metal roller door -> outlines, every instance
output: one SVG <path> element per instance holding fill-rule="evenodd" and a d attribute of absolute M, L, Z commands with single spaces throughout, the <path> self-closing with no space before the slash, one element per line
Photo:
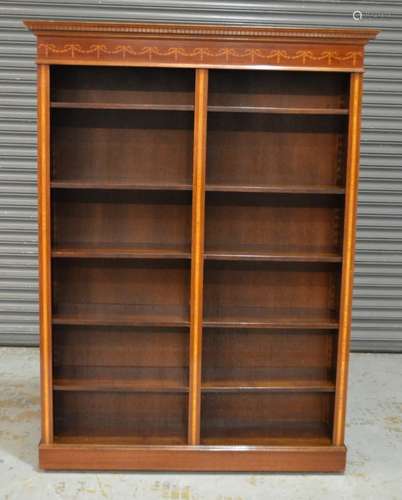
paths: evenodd
<path fill-rule="evenodd" d="M 38 343 L 37 269 L 37 224 L 35 98 L 34 37 L 22 26 L 22 19 L 31 18 L 221 23 L 270 25 L 274 26 L 371 27 L 383 30 L 376 42 L 368 45 L 364 94 L 357 246 L 352 338 L 354 350 L 402 350 L 402 6 L 400 2 L 367 1 L 363 2 L 325 1 L 320 0 L 267 2 L 263 1 L 205 1 L 69 0 L 34 0 L 28 1 L 0 0 L 0 313 L 0 344 L 19 345 L 34 345 Z"/>

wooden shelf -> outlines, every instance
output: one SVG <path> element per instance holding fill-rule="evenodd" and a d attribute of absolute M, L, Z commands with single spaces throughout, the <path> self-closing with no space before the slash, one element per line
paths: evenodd
<path fill-rule="evenodd" d="M 231 426 L 230 428 L 225 425 L 224 419 L 208 424 L 208 428 L 201 432 L 201 443 L 205 445 L 226 446 L 248 445 L 251 446 L 291 446 L 314 445 L 329 445 L 331 441 L 329 426 L 323 423 L 315 422 L 308 423 L 295 421 L 291 422 L 279 422 L 275 423 L 263 422 L 257 422 L 253 425 L 245 426 L 238 428 Z"/>
<path fill-rule="evenodd" d="M 312 330 L 316 329 L 321 330 L 326 329 L 333 330 L 338 329 L 339 325 L 338 321 L 322 320 L 312 320 L 306 319 L 297 321 L 292 319 L 286 318 L 275 320 L 255 320 L 251 318 L 243 319 L 232 318 L 222 319 L 208 318 L 203 320 L 203 326 L 206 328 L 251 328 L 288 329 L 304 329 Z"/>
<path fill-rule="evenodd" d="M 73 189 L 116 190 L 162 191 L 192 191 L 192 184 L 141 184 L 119 181 L 121 182 L 101 181 L 91 181 L 85 180 L 74 180 L 52 181 L 50 186 L 54 189 Z M 206 192 L 260 193 L 275 194 L 306 194 L 329 195 L 345 195 L 345 189 L 338 186 L 301 186 L 297 185 L 281 186 L 262 186 L 240 185 L 227 185 L 211 184 L 206 186 Z"/>
<path fill-rule="evenodd" d="M 303 309 L 297 308 L 284 310 L 256 307 L 242 307 L 221 307 L 219 311 L 213 311 L 205 310 L 203 325 L 207 328 L 217 327 L 226 328 L 262 328 L 281 329 L 285 328 L 294 329 L 338 329 L 339 323 L 334 315 L 330 315 L 328 311 L 322 311 L 311 309 Z"/>
<path fill-rule="evenodd" d="M 186 436 L 171 433 L 171 435 L 154 435 L 150 436 L 144 435 L 123 436 L 113 435 L 101 436 L 73 435 L 55 435 L 54 440 L 55 444 L 78 444 L 82 445 L 86 444 L 95 445 L 128 445 L 126 446 L 159 445 L 165 446 L 174 445 L 186 445 L 187 441 Z"/>
<path fill-rule="evenodd" d="M 335 263 L 342 262 L 342 255 L 333 252 L 323 251 L 316 251 L 313 249 L 298 250 L 289 248 L 280 250 L 273 248 L 268 248 L 262 245 L 247 245 L 231 249 L 215 248 L 210 249 L 207 247 L 204 254 L 206 260 L 246 261 L 299 262 Z"/>
<path fill-rule="evenodd" d="M 154 392 L 158 393 L 165 392 L 188 392 L 188 387 L 177 385 L 172 385 L 164 384 L 152 386 L 142 385 L 141 382 L 135 381 L 105 380 L 100 379 L 94 380 L 87 380 L 55 379 L 53 389 L 59 391 L 70 391 L 93 392 L 97 391 L 104 392 Z"/>
<path fill-rule="evenodd" d="M 262 106 L 252 106 L 242 105 L 238 106 L 230 105 L 208 105 L 208 112 L 241 113 L 255 113 L 278 114 L 316 115 L 348 115 L 349 112 L 347 108 L 329 108 L 307 107 L 284 107 Z"/>
<path fill-rule="evenodd" d="M 120 182 L 102 181 L 76 180 L 67 180 L 65 181 L 52 181 L 50 186 L 54 189 L 72 189 L 77 190 L 81 189 L 96 190 L 123 190 L 128 191 L 132 190 L 145 191 L 192 191 L 192 184 L 139 184 L 121 181 Z"/>
<path fill-rule="evenodd" d="M 313 186 L 304 185 L 272 186 L 268 186 L 236 185 L 206 184 L 206 191 L 211 192 L 258 193 L 276 194 L 274 193 L 283 194 L 306 194 L 329 195 L 341 195 L 345 194 L 345 189 L 338 186 L 319 186 L 321 185 Z"/>
<path fill-rule="evenodd" d="M 153 111 L 194 111 L 194 105 L 190 104 L 178 104 L 130 103 L 96 102 L 62 101 L 51 101 L 51 107 L 55 109 L 83 109 L 106 110 L 138 110 L 142 111 L 146 110 Z M 239 106 L 221 105 L 208 105 L 208 112 L 245 113 L 287 114 L 308 115 L 348 115 L 348 108 L 343 108 L 285 107 L 261 106 L 251 106 L 243 105 Z"/>
<path fill-rule="evenodd" d="M 144 259 L 191 259 L 191 251 L 185 247 L 161 245 L 157 246 L 151 244 L 135 245 L 118 245 L 101 242 L 99 244 L 95 243 L 82 243 L 54 246 L 52 252 L 52 258 L 111 258 Z M 207 260 L 239 261 L 296 262 L 322 262 L 335 263 L 342 262 L 342 256 L 338 254 L 329 252 L 284 252 L 264 250 L 260 247 L 246 246 L 248 247 L 233 249 L 206 249 L 203 257 Z"/>
<path fill-rule="evenodd" d="M 194 105 L 188 104 L 167 104 L 139 103 L 129 103 L 95 102 L 83 102 L 51 101 L 51 108 L 68 109 L 82 109 L 105 110 L 138 110 L 142 111 L 146 110 L 153 111 L 194 111 Z"/>
<path fill-rule="evenodd" d="M 139 245 L 135 244 L 131 245 L 118 245 L 101 242 L 99 243 L 82 243 L 54 246 L 52 252 L 52 257 L 57 258 L 95 258 L 148 259 L 189 259 L 191 256 L 191 251 L 184 246 L 180 247 L 176 246 L 147 244 Z"/>
<path fill-rule="evenodd" d="M 117 304 L 113 305 L 109 304 L 63 304 L 53 314 L 52 323 L 58 325 L 102 325 L 106 326 L 111 325 L 122 326 L 126 325 L 135 326 L 158 326 L 162 327 L 177 326 L 189 326 L 189 316 L 188 311 L 178 306 L 177 307 L 156 305 L 131 305 Z"/>
<path fill-rule="evenodd" d="M 292 392 L 335 392 L 335 385 L 333 382 L 318 380 L 268 380 L 264 381 L 260 380 L 253 381 L 249 379 L 237 380 L 214 381 L 210 381 L 202 383 L 202 391 L 207 393 L 210 392 Z"/>
<path fill-rule="evenodd" d="M 166 367 L 122 367 L 64 366 L 55 369 L 55 373 L 53 385 L 53 389 L 59 391 L 84 391 L 93 392 L 97 391 L 110 392 L 188 392 L 188 371 L 186 368 Z"/>

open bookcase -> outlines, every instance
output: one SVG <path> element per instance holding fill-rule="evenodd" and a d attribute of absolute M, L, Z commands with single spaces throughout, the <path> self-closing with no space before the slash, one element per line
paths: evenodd
<path fill-rule="evenodd" d="M 371 30 L 315 30 L 104 24 L 35 21 L 26 23 L 38 36 L 38 65 L 42 415 L 41 466 L 46 469 L 108 469 L 341 471 L 345 464 L 344 426 L 353 264 L 363 46 L 376 33 Z"/>

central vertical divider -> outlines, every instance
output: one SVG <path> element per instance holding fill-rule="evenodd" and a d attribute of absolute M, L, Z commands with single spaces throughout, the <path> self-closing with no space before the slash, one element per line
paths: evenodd
<path fill-rule="evenodd" d="M 190 326 L 189 370 L 189 404 L 188 445 L 198 445 L 200 441 L 201 382 L 202 337 L 203 317 L 203 291 L 204 245 L 205 199 L 206 142 L 208 102 L 208 69 L 196 69 L 195 96 L 193 157 L 193 185 L 192 208 L 192 244 L 191 267 Z"/>

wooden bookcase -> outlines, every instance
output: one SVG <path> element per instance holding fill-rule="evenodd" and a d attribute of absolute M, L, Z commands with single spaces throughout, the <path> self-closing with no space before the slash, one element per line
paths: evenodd
<path fill-rule="evenodd" d="M 26 21 L 38 38 L 38 114 L 42 433 L 39 465 L 45 469 L 117 469 L 251 471 L 343 471 L 345 464 L 344 432 L 359 150 L 359 131 L 364 45 L 377 34 L 374 30 L 285 29 L 249 27 Z"/>

